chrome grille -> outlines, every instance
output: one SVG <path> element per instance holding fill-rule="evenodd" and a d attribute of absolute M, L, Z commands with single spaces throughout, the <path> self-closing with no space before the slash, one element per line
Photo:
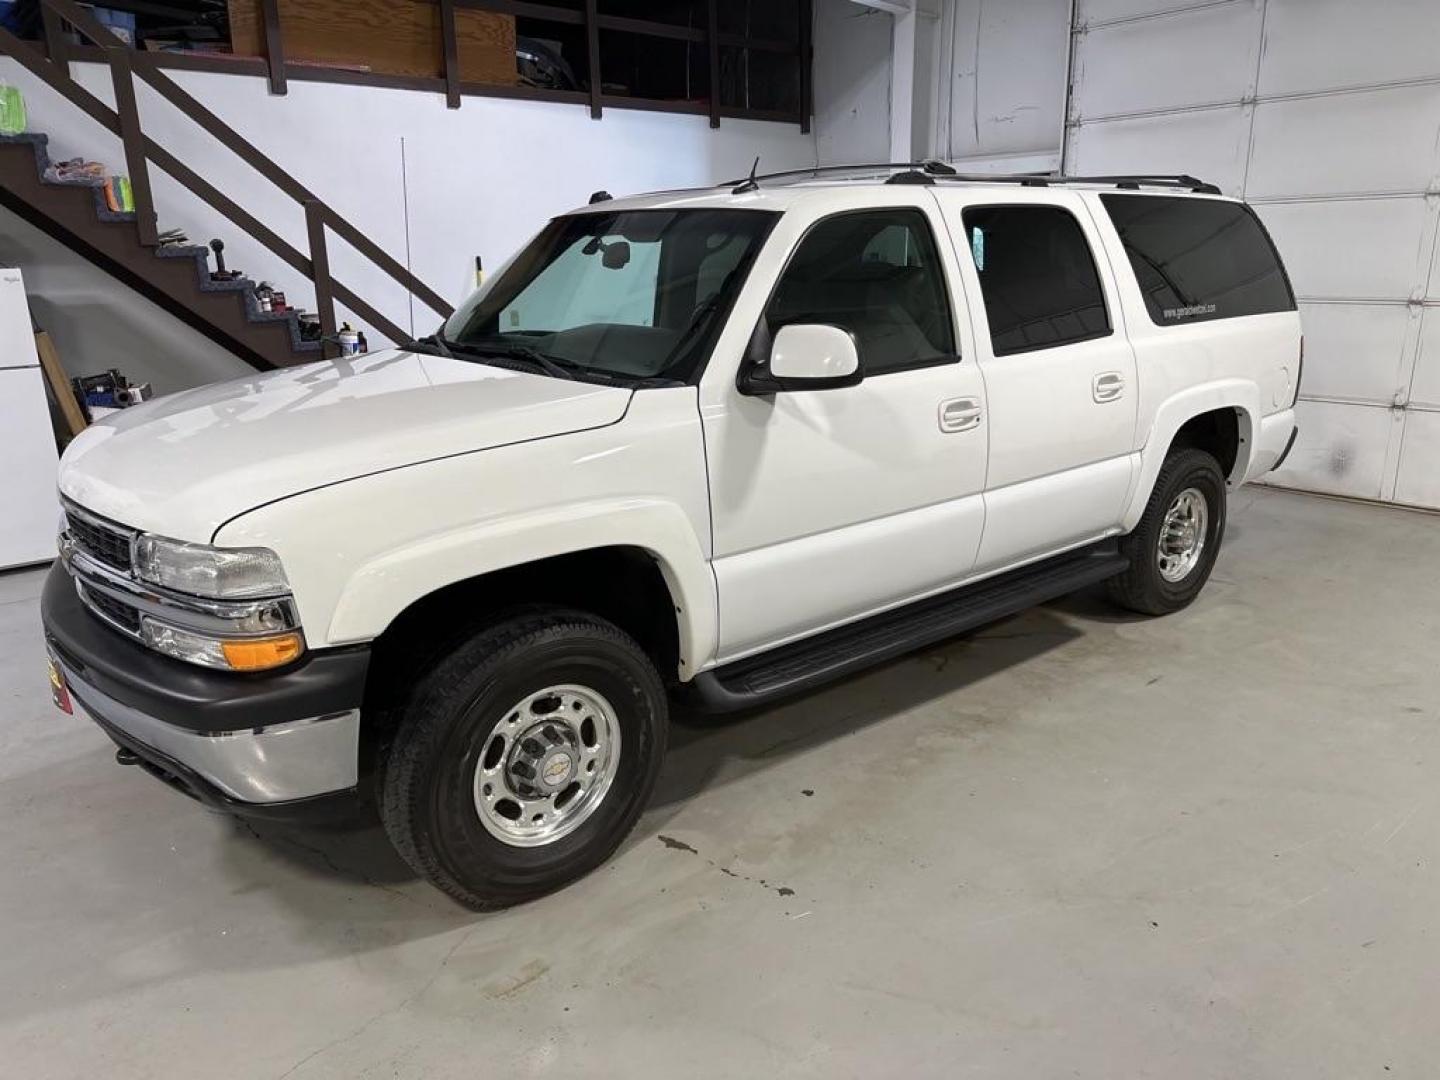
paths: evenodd
<path fill-rule="evenodd" d="M 137 608 L 104 593 L 85 587 L 82 581 L 80 588 L 82 598 L 90 608 L 107 620 L 129 633 L 138 635 L 140 628 L 140 614 Z"/>
<path fill-rule="evenodd" d="M 66 507 L 67 528 L 75 544 L 81 551 L 107 566 L 123 573 L 128 573 L 131 568 L 131 534 L 117 527 L 113 527 L 90 515 L 71 507 Z"/>

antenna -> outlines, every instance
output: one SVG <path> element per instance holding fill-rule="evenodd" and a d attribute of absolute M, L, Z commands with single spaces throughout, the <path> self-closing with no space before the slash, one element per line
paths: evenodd
<path fill-rule="evenodd" d="M 759 186 L 757 177 L 758 167 L 760 156 L 756 155 L 750 173 L 746 180 L 732 189 L 732 194 L 743 194 L 758 190 Z"/>

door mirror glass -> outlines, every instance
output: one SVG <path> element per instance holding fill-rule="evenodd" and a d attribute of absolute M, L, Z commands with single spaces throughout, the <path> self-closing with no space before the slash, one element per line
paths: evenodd
<path fill-rule="evenodd" d="M 792 324 L 783 327 L 776 333 L 772 346 L 768 374 L 778 390 L 802 390 L 837 388 L 856 385 L 862 378 L 858 349 L 853 335 L 847 331 L 828 324 Z"/>

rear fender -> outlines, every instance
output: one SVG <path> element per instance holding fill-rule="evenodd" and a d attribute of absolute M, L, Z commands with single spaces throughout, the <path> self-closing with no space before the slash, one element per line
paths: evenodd
<path fill-rule="evenodd" d="M 1237 486 L 1247 474 L 1254 445 L 1254 430 L 1261 414 L 1259 386 L 1251 380 L 1230 379 L 1190 388 L 1167 399 L 1160 406 L 1144 443 L 1139 474 L 1122 519 L 1122 529 L 1128 532 L 1137 526 L 1151 495 L 1156 479 L 1175 436 L 1187 421 L 1201 414 L 1225 408 L 1235 409 L 1237 416 L 1239 440 L 1235 463 L 1227 480 L 1230 486 Z"/>

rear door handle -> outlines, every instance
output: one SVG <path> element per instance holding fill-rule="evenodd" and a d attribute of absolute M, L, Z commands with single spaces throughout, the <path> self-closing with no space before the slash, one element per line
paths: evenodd
<path fill-rule="evenodd" d="M 1092 384 L 1093 400 L 1098 403 L 1105 403 L 1119 399 L 1124 394 L 1124 380 L 1121 373 L 1112 371 L 1096 375 Z"/>
<path fill-rule="evenodd" d="M 975 398 L 956 398 L 941 402 L 939 409 L 939 425 L 941 430 L 948 433 L 964 431 L 979 426 L 982 418 L 982 410 L 979 400 Z"/>

